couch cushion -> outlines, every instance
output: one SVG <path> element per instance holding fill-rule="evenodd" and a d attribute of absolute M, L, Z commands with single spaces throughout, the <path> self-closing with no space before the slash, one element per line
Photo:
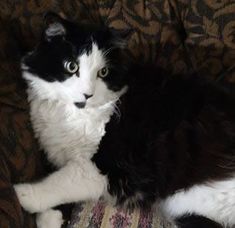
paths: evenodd
<path fill-rule="evenodd" d="M 182 18 L 182 19 L 187 36 L 185 42 L 187 46 L 187 51 L 193 65 L 194 69 L 212 77 L 215 79 L 224 73 L 224 79 L 229 81 L 234 82 L 235 78 L 235 5 L 234 1 L 225 0 L 221 1 L 217 0 L 199 0 L 197 1 L 189 1 L 187 8 Z"/>
<path fill-rule="evenodd" d="M 167 221 L 160 215 L 159 211 L 155 210 L 154 212 L 149 211 L 133 210 L 125 211 L 108 205 L 101 201 L 97 202 L 99 203 L 87 202 L 82 204 L 78 204 L 75 208 L 73 212 L 72 219 L 68 228 L 83 228 L 87 227 L 92 228 L 146 228 L 175 228 L 174 224 Z"/>

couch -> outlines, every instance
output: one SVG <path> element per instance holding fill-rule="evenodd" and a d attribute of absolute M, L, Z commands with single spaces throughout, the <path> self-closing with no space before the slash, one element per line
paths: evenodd
<path fill-rule="evenodd" d="M 42 17 L 46 11 L 54 11 L 67 18 L 76 22 L 101 24 L 121 30 L 129 30 L 128 39 L 128 48 L 131 58 L 140 63 L 153 63 L 165 68 L 174 73 L 185 73 L 195 71 L 200 73 L 213 80 L 224 81 L 233 83 L 235 79 L 235 2 L 230 0 L 107 0 L 0 0 L 0 7 L 0 228 L 36 228 L 34 216 L 22 211 L 13 188 L 14 183 L 33 181 L 43 177 L 47 172 L 47 163 L 33 135 L 29 117 L 29 107 L 25 90 L 26 86 L 21 77 L 20 66 L 20 60 L 21 56 L 32 49 L 39 39 L 42 27 Z"/>

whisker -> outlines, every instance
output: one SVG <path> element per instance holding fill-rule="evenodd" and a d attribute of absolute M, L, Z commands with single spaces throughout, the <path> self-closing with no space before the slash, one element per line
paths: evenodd
<path fill-rule="evenodd" d="M 115 48 L 113 47 L 111 47 L 109 48 L 103 52 L 104 57 L 106 57 L 110 52 L 111 51 Z"/>
<path fill-rule="evenodd" d="M 113 105 L 114 105 L 114 112 L 118 119 L 119 121 L 121 117 L 121 112 L 118 105 L 118 104 L 122 103 L 121 102 L 119 98 Z"/>

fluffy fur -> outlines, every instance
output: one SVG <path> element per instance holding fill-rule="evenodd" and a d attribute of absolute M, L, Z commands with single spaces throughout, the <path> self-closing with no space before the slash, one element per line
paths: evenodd
<path fill-rule="evenodd" d="M 51 228 L 60 228 L 63 224 L 64 220 L 63 222 L 62 213 L 58 210 L 54 210 L 50 209 L 42 213 L 40 213 L 37 217 L 37 227 L 40 228 L 44 228 L 46 227 Z"/>
<path fill-rule="evenodd" d="M 195 75 L 187 77 L 177 75 L 169 78 L 162 72 L 158 70 L 156 75 L 156 68 L 141 69 L 131 72 L 136 76 L 130 84 L 127 94 L 122 97 L 120 107 L 121 117 L 118 122 L 113 118 L 106 126 L 107 133 L 100 143 L 99 152 L 94 155 L 93 160 L 104 175 L 108 176 L 110 193 L 117 197 L 119 203 L 128 203 L 129 199 L 137 199 L 137 204 L 150 207 L 153 202 L 160 201 L 166 214 L 173 218 L 193 214 L 204 216 L 225 225 L 230 225 L 234 224 L 234 176 L 234 140 L 235 135 L 234 114 L 234 98 L 226 88 L 206 81 Z M 144 73 L 149 78 L 143 77 Z"/>
<path fill-rule="evenodd" d="M 169 217 L 177 220 L 179 226 L 186 227 L 197 224 L 212 227 L 221 226 L 215 222 L 227 225 L 235 224 L 234 208 L 235 200 L 234 189 L 235 159 L 235 111 L 234 107 L 235 99 L 228 88 L 207 81 L 196 75 L 184 76 L 167 76 L 166 72 L 149 66 L 145 67 L 136 66 L 128 69 L 122 56 L 123 48 L 117 40 L 112 32 L 104 30 L 88 31 L 61 19 L 54 15 L 46 28 L 42 41 L 34 51 L 23 59 L 23 76 L 28 82 L 32 121 L 35 132 L 50 161 L 60 169 L 38 183 L 20 184 L 14 186 L 22 206 L 30 212 L 45 212 L 51 208 L 60 204 L 111 196 L 116 200 L 116 204 L 132 206 L 152 207 L 157 201 Z M 72 59 L 79 63 L 79 71 L 72 75 L 67 75 L 64 71 L 63 59 Z M 109 74 L 102 78 L 98 72 L 107 66 Z M 76 103 L 85 103 L 83 108 L 76 107 Z M 116 115 L 117 106 L 121 115 Z"/>

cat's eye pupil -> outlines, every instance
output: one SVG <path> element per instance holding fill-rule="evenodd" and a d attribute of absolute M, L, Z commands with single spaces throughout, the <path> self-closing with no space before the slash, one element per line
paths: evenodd
<path fill-rule="evenodd" d="M 69 66 L 70 70 L 72 70 L 72 71 L 76 68 L 76 64 L 73 62 L 71 62 Z"/>
<path fill-rule="evenodd" d="M 107 70 L 105 69 L 107 68 L 103 68 L 102 70 L 102 74 L 105 75 Z"/>

